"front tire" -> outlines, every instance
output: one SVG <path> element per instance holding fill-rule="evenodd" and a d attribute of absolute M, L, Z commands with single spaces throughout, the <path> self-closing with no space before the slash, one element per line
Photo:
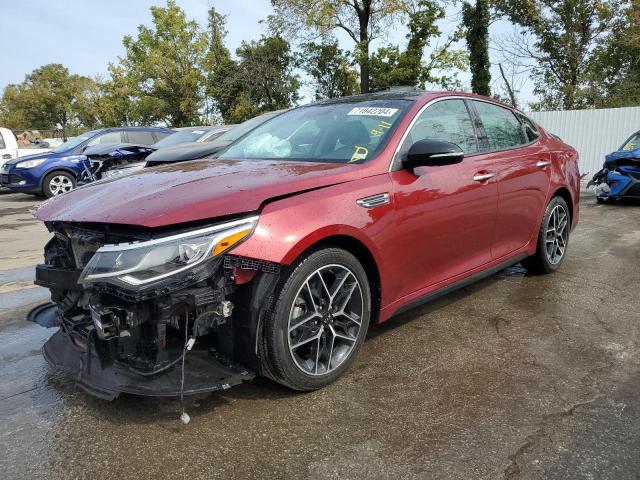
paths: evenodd
<path fill-rule="evenodd" d="M 48 174 L 43 181 L 43 194 L 48 198 L 60 195 L 74 189 L 76 185 L 76 178 L 71 174 L 64 171 L 55 171 Z"/>
<path fill-rule="evenodd" d="M 538 235 L 537 242 L 537 248 L 535 254 L 523 260 L 522 264 L 530 273 L 537 274 L 546 274 L 555 272 L 562 263 L 565 257 L 569 239 L 570 222 L 571 220 L 567 204 L 562 197 L 557 196 L 552 198 L 546 208 Z"/>
<path fill-rule="evenodd" d="M 261 357 L 264 371 L 276 381 L 294 390 L 309 391 L 321 388 L 333 382 L 347 370 L 354 360 L 365 338 L 371 315 L 371 295 L 367 275 L 358 260 L 347 251 L 336 248 L 325 248 L 309 254 L 290 267 L 281 281 L 271 313 L 265 320 L 262 335 L 264 348 Z"/>

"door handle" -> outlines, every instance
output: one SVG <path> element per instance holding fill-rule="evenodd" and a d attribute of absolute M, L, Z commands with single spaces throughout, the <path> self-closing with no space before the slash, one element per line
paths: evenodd
<path fill-rule="evenodd" d="M 536 166 L 540 168 L 544 168 L 550 165 L 551 163 L 551 161 L 547 160 L 541 160 L 536 163 Z"/>
<path fill-rule="evenodd" d="M 8 160 L 12 159 L 12 155 L 10 154 L 3 154 L 2 157 L 2 159 Z"/>
<path fill-rule="evenodd" d="M 495 173 L 478 173 L 474 175 L 473 180 L 479 182 L 487 181 L 495 176 Z"/>

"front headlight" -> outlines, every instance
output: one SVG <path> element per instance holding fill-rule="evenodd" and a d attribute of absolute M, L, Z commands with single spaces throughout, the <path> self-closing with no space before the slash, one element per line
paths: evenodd
<path fill-rule="evenodd" d="M 141 242 L 136 242 L 102 246 L 93 256 L 82 272 L 78 283 L 86 284 L 98 282 L 112 283 L 136 288 L 144 286 L 194 267 L 228 250 L 250 236 L 259 218 L 255 216 L 247 218 L 167 237 Z"/>
<path fill-rule="evenodd" d="M 35 160 L 30 160 L 21 162 L 16 164 L 16 168 L 26 169 L 28 168 L 32 168 L 38 166 L 43 163 L 47 159 L 33 159 Z"/>

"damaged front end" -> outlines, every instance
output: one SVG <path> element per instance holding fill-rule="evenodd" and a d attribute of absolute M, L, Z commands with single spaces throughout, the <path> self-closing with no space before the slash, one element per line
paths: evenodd
<path fill-rule="evenodd" d="M 36 284 L 49 288 L 54 305 L 36 310 L 30 315 L 34 321 L 49 327 L 53 323 L 60 328 L 43 347 L 44 356 L 51 365 L 71 373 L 80 387 L 101 398 L 113 399 L 123 392 L 151 396 L 175 396 L 223 389 L 253 378 L 257 363 L 255 353 L 257 306 L 244 305 L 243 298 L 250 299 L 259 283 L 266 292 L 277 278 L 278 265 L 229 256 L 228 251 L 251 235 L 257 221 L 255 216 L 185 231 L 159 234 L 148 229 L 120 228 L 113 226 L 51 222 L 46 225 L 55 235 L 45 247 L 45 263 L 36 268 Z"/>
<path fill-rule="evenodd" d="M 592 187 L 597 199 L 602 200 L 628 198 L 640 198 L 640 159 L 624 156 L 616 156 L 605 161 L 603 168 L 594 175 L 587 185 L 587 188 Z"/>

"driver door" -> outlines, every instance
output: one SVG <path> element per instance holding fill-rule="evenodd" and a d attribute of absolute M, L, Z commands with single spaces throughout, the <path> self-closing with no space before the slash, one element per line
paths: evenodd
<path fill-rule="evenodd" d="M 433 103 L 420 113 L 412 125 L 396 159 L 396 168 L 390 173 L 394 189 L 394 203 L 397 213 L 397 237 L 405 239 L 395 253 L 404 280 L 392 298 L 399 298 L 430 286 L 439 287 L 455 281 L 460 276 L 492 260 L 491 249 L 497 210 L 498 193 L 493 162 L 487 155 L 478 155 L 478 144 L 476 132 L 465 101 L 461 99 L 445 99 Z M 466 154 L 462 162 L 452 165 L 416 167 L 412 172 L 402 166 L 402 160 L 413 143 L 423 139 L 444 140 L 458 145 Z"/>

